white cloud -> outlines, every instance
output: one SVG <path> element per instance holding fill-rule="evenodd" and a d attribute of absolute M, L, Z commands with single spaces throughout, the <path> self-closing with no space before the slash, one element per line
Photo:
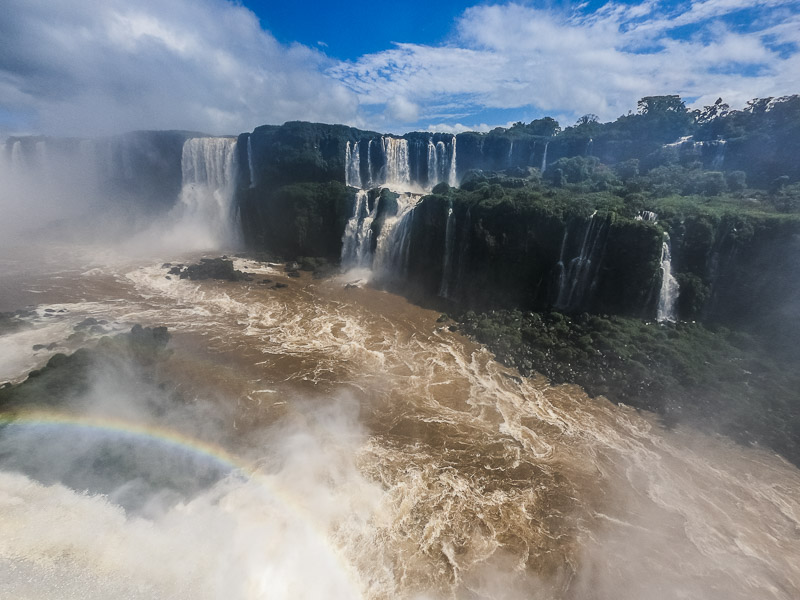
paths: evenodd
<path fill-rule="evenodd" d="M 442 123 L 428 125 L 427 130 L 432 133 L 444 133 L 457 134 L 469 131 L 480 132 L 487 132 L 489 131 L 494 127 L 484 123 L 468 126 L 461 123 L 450 124 Z"/>
<path fill-rule="evenodd" d="M 635 107 L 635 101 L 646 95 L 678 93 L 687 98 L 723 97 L 736 106 L 753 97 L 797 93 L 800 89 L 797 49 L 784 56 L 774 49 L 774 43 L 798 43 L 797 15 L 778 14 L 793 0 L 764 0 L 754 3 L 741 0 L 708 0 L 687 5 L 683 10 L 667 9 L 655 1 L 632 6 L 611 2 L 593 13 L 539 9 L 515 4 L 475 6 L 466 10 L 458 21 L 454 40 L 446 47 L 399 43 L 394 48 L 332 67 L 329 72 L 361 95 L 366 103 L 380 105 L 399 93 L 413 97 L 420 106 L 421 118 L 431 120 L 455 102 L 483 109 L 508 109 L 530 107 L 541 113 L 559 112 L 573 118 L 591 111 L 607 121 Z M 761 11 L 758 21 L 745 30 L 730 28 L 717 18 L 754 5 Z M 671 34 L 676 27 L 692 23 L 701 24 L 698 33 L 683 39 Z"/>
<path fill-rule="evenodd" d="M 357 123 L 358 101 L 353 93 L 321 72 L 330 62 L 324 55 L 300 45 L 284 47 L 260 27 L 258 20 L 249 10 L 222 0 L 105 0 L 72 0 L 54 3 L 47 0 L 5 0 L 0 31 L 4 49 L 0 56 L 0 109 L 9 116 L 32 116 L 23 126 L 32 131 L 61 134 L 109 133 L 139 128 L 178 128 L 220 133 L 237 133 L 265 123 L 278 123 L 292 119 Z"/>
<path fill-rule="evenodd" d="M 627 112 L 644 95 L 677 93 L 702 103 L 720 96 L 736 107 L 753 97 L 776 96 L 800 92 L 800 17 L 792 7 L 797 0 L 706 0 L 675 6 L 652 0 L 633 5 L 611 2 L 590 13 L 584 4 L 570 10 L 544 9 L 514 4 L 473 6 L 462 13 L 447 44 L 436 46 L 400 43 L 350 62 L 336 62 L 318 50 L 299 45 L 282 46 L 246 8 L 225 0 L 63 0 L 5 0 L 0 25 L 0 131 L 24 128 L 32 132 L 63 134 L 107 133 L 140 128 L 179 128 L 231 134 L 291 119 L 344 123 L 399 133 L 413 127 L 457 130 L 464 123 L 515 120 L 509 111 L 562 115 L 566 124 L 589 112 L 607 121 Z M 745 27 L 727 27 L 721 17 L 755 6 L 757 17 Z M 677 37 L 676 29 L 689 24 L 697 31 L 689 37 Z"/>
<path fill-rule="evenodd" d="M 389 99 L 387 103 L 387 115 L 391 118 L 403 122 L 415 122 L 419 117 L 419 106 L 409 100 L 403 96 L 394 96 Z"/>

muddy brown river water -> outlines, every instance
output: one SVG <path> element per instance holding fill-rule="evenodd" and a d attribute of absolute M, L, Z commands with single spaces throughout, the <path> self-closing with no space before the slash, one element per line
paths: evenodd
<path fill-rule="evenodd" d="M 69 250 L 33 265 L 9 254 L 0 273 L 0 311 L 31 305 L 30 328 L 0 336 L 0 380 L 18 381 L 57 351 L 72 350 L 97 338 L 71 339 L 76 324 L 89 316 L 104 321 L 105 332 L 125 331 L 134 323 L 167 326 L 173 335 L 163 375 L 198 403 L 192 414 L 157 416 L 129 404 L 95 402 L 67 418 L 41 417 L 65 431 L 135 432 L 146 444 L 168 439 L 201 455 L 233 470 L 208 489 L 142 514 L 127 512 L 109 496 L 38 481 L 14 470 L 0 470 L 0 598 L 315 598 L 792 599 L 800 597 L 800 471 L 774 454 L 686 429 L 665 431 L 651 415 L 589 397 L 577 386 L 553 386 L 543 378 L 527 379 L 495 362 L 489 352 L 437 322 L 438 313 L 415 306 L 401 297 L 365 286 L 345 288 L 355 275 L 318 280 L 305 273 L 298 279 L 285 278 L 280 267 L 237 258 L 236 267 L 256 274 L 255 282 L 194 282 L 167 277 L 161 261 L 124 259 L 85 251 Z M 258 282 L 264 277 L 290 284 L 281 290 Z M 33 345 L 54 343 L 56 349 L 32 351 Z M 171 256 L 173 263 L 198 258 Z"/>

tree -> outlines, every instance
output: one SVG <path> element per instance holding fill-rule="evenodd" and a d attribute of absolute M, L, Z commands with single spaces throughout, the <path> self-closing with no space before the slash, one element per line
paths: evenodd
<path fill-rule="evenodd" d="M 703 124 L 708 123 L 717 118 L 726 116 L 730 111 L 730 106 L 722 101 L 722 98 L 718 98 L 712 106 L 706 106 L 701 110 L 695 111 L 695 121 L 699 124 Z"/>
<path fill-rule="evenodd" d="M 533 135 L 549 137 L 557 135 L 561 130 L 559 123 L 554 119 L 550 117 L 546 117 L 544 118 L 535 120 L 526 126 L 527 131 Z"/>
<path fill-rule="evenodd" d="M 670 113 L 681 114 L 686 114 L 686 107 L 679 95 L 664 95 L 662 96 L 652 96 L 644 97 L 638 101 L 637 106 L 640 114 L 647 115 L 662 115 Z"/>
<path fill-rule="evenodd" d="M 690 132 L 694 122 L 692 115 L 688 113 L 684 103 L 678 95 L 666 95 L 664 96 L 651 96 L 640 99 L 637 104 L 642 120 L 641 124 L 644 129 L 645 136 L 651 139 L 662 143 L 672 141 Z"/>

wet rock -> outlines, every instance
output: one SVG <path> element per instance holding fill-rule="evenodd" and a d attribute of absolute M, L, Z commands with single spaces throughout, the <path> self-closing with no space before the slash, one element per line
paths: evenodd
<path fill-rule="evenodd" d="M 259 282 L 262 284 L 269 284 L 273 282 L 271 279 L 264 279 Z"/>
<path fill-rule="evenodd" d="M 302 276 L 298 270 L 291 270 L 293 271 L 289 271 L 286 273 L 288 277 L 298 278 Z"/>
<path fill-rule="evenodd" d="M 37 351 L 45 349 L 47 347 L 43 344 L 35 344 L 32 346 L 32 350 Z"/>
<path fill-rule="evenodd" d="M 287 288 L 288 286 L 288 284 L 280 282 L 277 282 L 274 287 L 276 289 Z"/>
<path fill-rule="evenodd" d="M 233 282 L 246 280 L 246 275 L 241 271 L 235 269 L 233 265 L 233 261 L 220 258 L 204 258 L 197 264 L 189 266 L 179 274 L 181 279 L 200 280 L 213 279 Z"/>
<path fill-rule="evenodd" d="M 83 330 L 89 328 L 98 324 L 98 320 L 94 318 L 89 317 L 76 324 L 73 329 L 77 331 Z"/>
<path fill-rule="evenodd" d="M 295 271 L 299 270 L 301 266 L 298 262 L 294 261 L 287 263 L 284 268 L 285 272 Z"/>

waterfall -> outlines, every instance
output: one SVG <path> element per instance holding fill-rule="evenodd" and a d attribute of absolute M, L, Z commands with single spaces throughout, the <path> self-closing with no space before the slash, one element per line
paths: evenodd
<path fill-rule="evenodd" d="M 408 143 L 406 139 L 386 136 L 381 138 L 384 157 L 384 162 L 382 183 L 386 184 L 391 187 L 402 189 L 407 189 L 411 184 L 409 160 Z"/>
<path fill-rule="evenodd" d="M 453 134 L 452 139 L 450 161 L 450 165 L 448 182 L 451 187 L 456 187 L 458 183 L 457 179 L 456 164 L 456 136 Z"/>
<path fill-rule="evenodd" d="M 346 185 L 358 188 L 362 188 L 360 170 L 360 148 L 358 142 L 354 142 L 351 149 L 351 143 L 346 141 L 345 172 Z"/>
<path fill-rule="evenodd" d="M 724 162 L 726 142 L 725 140 L 719 140 L 716 144 L 716 150 L 713 158 L 710 165 L 712 169 L 718 170 L 722 168 Z"/>
<path fill-rule="evenodd" d="M 512 140 L 511 139 L 508 153 L 507 158 L 508 167 L 511 167 L 513 163 L 513 155 L 514 141 Z"/>
<path fill-rule="evenodd" d="M 573 311 L 585 305 L 587 300 L 586 294 L 592 287 L 592 280 L 598 266 L 602 240 L 606 227 L 606 219 L 595 219 L 596 211 L 590 217 L 585 227 L 584 234 L 578 255 L 571 260 L 567 266 L 565 262 L 565 254 L 567 245 L 568 227 L 563 237 L 559 263 L 559 287 L 555 307 L 564 310 Z"/>
<path fill-rule="evenodd" d="M 247 147 L 248 165 L 250 182 L 249 185 L 250 189 L 255 188 L 256 184 L 255 177 L 254 161 L 252 149 L 252 136 L 248 134 L 247 141 Z"/>
<path fill-rule="evenodd" d="M 236 243 L 239 233 L 233 204 L 236 163 L 236 138 L 194 138 L 186 141 L 183 146 L 181 163 L 182 175 L 182 187 L 178 203 L 174 212 L 177 219 L 175 230 L 176 234 L 190 238 L 185 241 L 195 247 L 219 247 Z"/>
<path fill-rule="evenodd" d="M 449 295 L 450 280 L 452 276 L 452 255 L 456 230 L 454 213 L 451 200 L 448 204 L 448 209 L 445 232 L 445 240 L 442 267 L 442 276 L 438 296 L 448 299 Z"/>
<path fill-rule="evenodd" d="M 671 258 L 671 244 L 669 235 L 665 233 L 662 246 L 661 265 L 662 280 L 659 297 L 656 319 L 659 322 L 676 322 L 677 318 L 677 301 L 679 294 L 679 285 L 675 277 L 672 273 Z"/>
<path fill-rule="evenodd" d="M 367 186 L 365 186 L 369 188 L 373 187 L 373 181 L 374 181 L 372 165 L 372 146 L 373 140 L 369 139 L 367 147 Z"/>
<path fill-rule="evenodd" d="M 447 156 L 446 144 L 442 141 L 436 143 L 436 167 L 435 184 L 445 181 L 445 163 Z"/>
<path fill-rule="evenodd" d="M 408 273 L 408 262 L 410 250 L 410 235 L 413 228 L 414 209 L 421 198 L 421 195 L 405 194 L 397 198 L 397 212 L 394 216 L 386 218 L 378 236 L 372 270 L 384 279 L 405 278 Z"/>
<path fill-rule="evenodd" d="M 635 220 L 650 222 L 656 223 L 658 217 L 657 213 L 651 212 L 653 211 L 641 210 L 635 218 Z"/>
<path fill-rule="evenodd" d="M 444 141 L 439 141 L 434 143 L 432 138 L 428 140 L 427 153 L 427 184 L 429 189 L 442 182 L 446 182 L 453 187 L 457 186 L 456 163 L 456 136 L 453 134 L 449 153 L 447 146 Z"/>
<path fill-rule="evenodd" d="M 429 139 L 427 147 L 427 179 L 428 187 L 432 188 L 439 182 L 437 162 L 437 149 L 432 140 L 433 139 Z"/>
<path fill-rule="evenodd" d="M 550 141 L 546 141 L 544 149 L 543 154 L 541 165 L 541 172 L 544 173 L 547 167 L 547 153 L 549 142 Z"/>
<path fill-rule="evenodd" d="M 21 141 L 17 140 L 12 144 L 11 153 L 11 163 L 12 167 L 16 170 L 20 170 L 24 168 L 26 163 L 25 161 L 25 157 L 23 153 Z"/>
<path fill-rule="evenodd" d="M 342 240 L 341 266 L 345 270 L 360 267 L 371 267 L 372 253 L 371 244 L 373 235 L 372 224 L 377 214 L 380 197 L 377 198 L 371 212 L 368 205 L 368 192 L 360 190 L 355 193 L 353 216 L 348 220 Z"/>

